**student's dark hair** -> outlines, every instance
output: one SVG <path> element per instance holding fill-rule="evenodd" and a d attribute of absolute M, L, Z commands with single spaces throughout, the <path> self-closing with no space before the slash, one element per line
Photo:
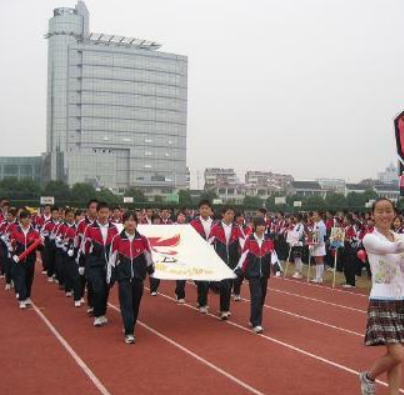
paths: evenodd
<path fill-rule="evenodd" d="M 138 218 L 136 212 L 132 210 L 128 210 L 127 212 L 126 210 L 122 217 L 123 222 L 125 222 L 131 219 L 132 218 L 136 223 L 138 222 Z"/>
<path fill-rule="evenodd" d="M 259 208 L 257 211 L 265 215 L 267 214 L 267 210 L 264 208 Z"/>
<path fill-rule="evenodd" d="M 240 217 L 245 217 L 244 213 L 241 211 L 237 211 L 235 214 L 235 219 L 239 218 Z"/>
<path fill-rule="evenodd" d="M 87 203 L 86 207 L 89 208 L 93 203 L 94 205 L 94 203 L 98 205 L 99 201 L 96 199 L 90 199 Z"/>
<path fill-rule="evenodd" d="M 389 199 L 385 197 L 380 197 L 376 199 L 372 205 L 371 212 L 374 213 L 376 208 L 377 204 L 381 202 L 386 201 L 390 203 L 392 207 L 395 212 L 397 211 L 394 202 Z"/>
<path fill-rule="evenodd" d="M 157 219 L 161 220 L 161 218 L 158 214 L 154 214 L 151 219 L 152 221 L 152 222 Z"/>
<path fill-rule="evenodd" d="M 315 210 L 314 209 L 313 214 L 316 213 L 323 219 L 324 217 L 324 212 L 320 210 Z"/>
<path fill-rule="evenodd" d="M 50 204 L 46 204 L 42 207 L 47 208 L 48 206 L 51 210 L 52 209 L 52 205 Z"/>
<path fill-rule="evenodd" d="M 23 219 L 29 218 L 31 217 L 30 213 L 26 210 L 22 210 L 19 214 L 19 218 L 20 220 Z"/>
<path fill-rule="evenodd" d="M 266 223 L 264 218 L 260 217 L 255 217 L 253 221 L 253 226 L 255 230 L 258 226 L 266 226 Z"/>
<path fill-rule="evenodd" d="M 82 210 L 76 210 L 75 212 L 75 216 L 81 216 L 82 214 Z"/>
<path fill-rule="evenodd" d="M 294 216 L 298 222 L 301 222 L 303 220 L 303 216 L 299 213 L 295 213 L 297 214 L 294 214 Z"/>
<path fill-rule="evenodd" d="M 52 213 L 54 211 L 59 211 L 59 207 L 55 205 L 54 206 L 53 205 L 51 209 Z"/>
<path fill-rule="evenodd" d="M 113 211 L 122 209 L 118 206 L 113 206 L 111 209 Z"/>
<path fill-rule="evenodd" d="M 75 214 L 74 213 L 74 210 L 71 208 L 66 208 L 65 210 L 65 214 L 66 216 L 71 213 Z"/>
<path fill-rule="evenodd" d="M 211 208 L 212 208 L 212 205 L 210 201 L 206 199 L 204 199 L 200 201 L 198 207 L 199 208 L 203 206 L 207 206 Z"/>
<path fill-rule="evenodd" d="M 224 206 L 221 211 L 222 214 L 224 214 L 228 211 L 232 211 L 235 212 L 235 209 L 231 206 Z"/>
<path fill-rule="evenodd" d="M 13 207 L 11 207 L 8 211 L 8 213 L 14 216 L 15 217 L 17 216 L 18 212 L 17 208 Z"/>
<path fill-rule="evenodd" d="M 350 225 L 352 225 L 356 222 L 355 221 L 352 214 L 348 213 L 346 216 L 346 218 Z"/>
<path fill-rule="evenodd" d="M 109 210 L 109 205 L 105 202 L 98 202 L 97 207 L 97 211 L 100 211 L 101 209 L 108 208 Z"/>

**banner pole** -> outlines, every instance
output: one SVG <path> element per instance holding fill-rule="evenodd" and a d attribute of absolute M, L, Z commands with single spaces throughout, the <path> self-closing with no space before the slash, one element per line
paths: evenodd
<path fill-rule="evenodd" d="M 336 276 L 337 267 L 338 253 L 338 248 L 336 248 L 335 251 L 334 264 L 333 279 L 332 288 L 335 288 Z"/>

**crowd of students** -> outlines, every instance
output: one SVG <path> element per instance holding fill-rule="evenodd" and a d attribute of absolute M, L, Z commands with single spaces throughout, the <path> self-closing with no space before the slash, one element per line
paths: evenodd
<path fill-rule="evenodd" d="M 262 310 L 265 299 L 268 279 L 271 273 L 279 277 L 283 270 L 280 261 L 295 261 L 294 278 L 302 278 L 303 264 L 312 259 L 316 265 L 316 275 L 313 281 L 319 283 L 324 281 L 325 264 L 332 267 L 335 262 L 329 240 L 332 228 L 345 227 L 345 245 L 337 265 L 344 270 L 347 280 L 346 287 L 354 287 L 356 275 L 361 275 L 363 267 L 370 268 L 357 257 L 363 237 L 374 230 L 370 214 L 340 213 L 327 212 L 325 218 L 319 210 L 312 213 L 285 215 L 281 212 L 270 214 L 261 208 L 248 216 L 229 207 L 225 207 L 220 213 L 215 213 L 209 201 L 201 201 L 197 210 L 184 209 L 174 213 L 167 209 L 156 210 L 148 209 L 126 212 L 118 207 L 110 207 L 105 203 L 90 199 L 85 211 L 46 205 L 39 213 L 31 214 L 25 210 L 13 208 L 5 198 L 0 203 L 1 276 L 5 278 L 5 288 L 9 291 L 13 285 L 22 310 L 30 305 L 35 262 L 41 265 L 49 282 L 57 284 L 74 302 L 74 306 L 79 308 L 86 302 L 83 297 L 87 296 L 88 313 L 94 317 L 94 326 L 102 326 L 108 322 L 106 313 L 110 287 L 117 281 L 122 314 L 125 328 L 125 340 L 129 343 L 134 342 L 134 329 L 144 288 L 144 279 L 149 275 L 151 296 L 157 296 L 161 281 L 153 276 L 154 266 L 151 249 L 147 239 L 138 232 L 136 224 L 190 224 L 206 242 L 213 246 L 218 255 L 237 275 L 236 279 L 225 279 L 217 283 L 196 281 L 198 310 L 205 315 L 208 311 L 208 292 L 218 293 L 220 300 L 220 319 L 227 320 L 231 315 L 231 298 L 236 302 L 241 301 L 241 289 L 244 279 L 248 280 L 251 298 L 251 309 L 250 322 L 255 333 L 262 333 Z M 186 280 L 177 280 L 175 290 L 176 301 L 180 304 L 185 303 Z M 43 243 L 20 262 L 17 256 L 39 237 Z M 401 233 L 401 221 L 398 217 L 393 224 Z M 116 224 L 121 224 L 124 230 L 119 232 Z"/>

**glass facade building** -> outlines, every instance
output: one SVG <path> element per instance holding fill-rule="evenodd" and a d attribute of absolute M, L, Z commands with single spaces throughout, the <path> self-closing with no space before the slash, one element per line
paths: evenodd
<path fill-rule="evenodd" d="M 0 180 L 7 178 L 16 178 L 20 180 L 26 179 L 30 179 L 40 183 L 41 179 L 41 174 L 42 158 L 39 156 L 34 156 L 32 157 L 0 157 Z"/>
<path fill-rule="evenodd" d="M 149 41 L 120 36 L 89 33 L 89 14 L 84 2 L 79 1 L 75 8 L 57 8 L 49 22 L 48 41 L 47 144 L 44 162 L 44 175 L 47 180 L 63 180 L 71 185 L 78 182 L 89 182 L 96 186 L 122 190 L 130 186 L 136 186 L 146 190 L 160 189 L 163 194 L 187 187 L 186 148 L 187 120 L 187 74 L 188 62 L 186 57 L 159 51 L 160 45 Z"/>

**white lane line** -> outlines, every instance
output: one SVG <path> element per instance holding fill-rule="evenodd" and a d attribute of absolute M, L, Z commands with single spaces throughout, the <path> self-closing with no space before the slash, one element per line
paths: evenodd
<path fill-rule="evenodd" d="M 339 292 L 344 294 L 348 294 L 361 297 L 367 298 L 370 297 L 366 294 L 358 293 L 346 290 L 334 288 L 331 288 L 330 286 L 311 283 L 307 283 L 307 281 L 301 281 L 289 278 L 288 277 L 284 278 L 278 278 L 274 276 L 273 279 L 278 280 L 276 281 L 281 281 L 285 280 L 291 282 L 303 285 L 310 287 L 314 287 L 326 290 L 333 292 Z"/>
<path fill-rule="evenodd" d="M 264 394 L 243 381 L 239 379 L 217 366 L 205 359 L 168 337 L 143 322 L 138 320 L 137 323 L 152 333 L 188 355 L 194 358 L 198 361 L 212 369 L 216 372 L 222 375 L 243 388 L 256 395 L 264 395 Z M 111 308 L 120 313 L 120 309 L 111 303 L 107 303 Z"/>
<path fill-rule="evenodd" d="M 112 395 L 101 382 L 91 369 L 88 366 L 80 357 L 63 337 L 52 324 L 47 318 L 39 309 L 33 302 L 32 307 L 36 313 L 41 319 L 56 338 L 66 350 L 74 360 L 76 363 L 88 377 L 99 391 L 103 395 Z"/>
<path fill-rule="evenodd" d="M 331 366 L 359 377 L 360 372 L 341 364 L 335 362 L 299 348 L 292 345 L 269 336 L 263 334 L 257 335 L 252 333 L 251 329 L 244 327 L 243 326 L 231 321 L 226 321 L 227 324 L 247 332 L 254 336 L 258 336 L 264 339 L 284 347 L 301 354 L 307 356 Z M 160 292 L 159 295 L 169 300 L 176 302 L 177 301 L 173 298 Z M 388 387 L 388 383 L 377 379 L 377 383 L 383 386 Z M 194 310 L 198 311 L 197 307 L 187 304 L 182 305 Z M 220 318 L 210 313 L 207 314 L 207 315 L 216 319 L 220 321 Z M 404 394 L 404 390 L 400 388 L 400 393 Z"/>
<path fill-rule="evenodd" d="M 340 308 L 351 311 L 358 312 L 363 314 L 367 314 L 367 311 L 365 310 L 360 309 L 344 305 L 334 303 L 315 298 L 302 295 L 286 291 L 271 287 L 266 288 L 270 291 L 272 291 L 276 292 L 290 296 L 297 297 L 302 299 L 316 302 L 331 306 Z"/>
<path fill-rule="evenodd" d="M 285 310 L 274 307 L 264 304 L 264 307 L 270 310 L 271 310 L 287 315 L 300 319 L 320 325 L 336 330 L 350 334 L 360 337 L 364 337 L 363 333 L 361 333 L 347 329 L 334 325 L 326 323 L 322 321 L 316 320 L 306 316 L 301 315 Z M 245 298 L 241 299 L 246 302 L 250 302 L 250 300 Z"/>
<path fill-rule="evenodd" d="M 264 307 L 271 310 L 297 318 L 320 325 L 333 329 L 354 335 L 359 337 L 363 337 L 363 333 L 361 333 L 351 330 L 317 320 L 314 319 L 309 317 L 278 308 L 264 304 Z M 250 302 L 250 300 L 246 298 L 242 297 L 242 300 L 246 302 Z M 189 284 L 195 287 L 195 284 L 190 282 L 186 282 Z"/>

